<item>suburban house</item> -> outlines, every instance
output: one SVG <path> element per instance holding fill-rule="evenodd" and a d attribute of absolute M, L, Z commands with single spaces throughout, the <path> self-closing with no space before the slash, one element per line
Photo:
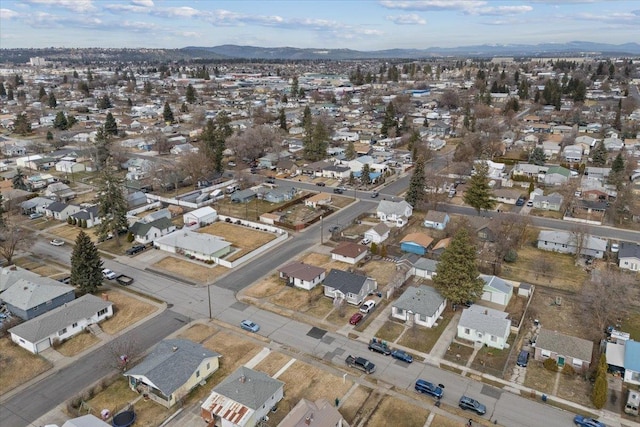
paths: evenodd
<path fill-rule="evenodd" d="M 480 278 L 484 281 L 483 292 L 481 298 L 483 300 L 505 306 L 507 306 L 513 295 L 513 285 L 503 279 L 496 276 L 492 276 L 483 274 L 480 274 Z"/>
<path fill-rule="evenodd" d="M 302 398 L 277 426 L 280 427 L 303 427 L 307 426 L 320 427 L 348 427 L 348 425 L 336 407 L 326 399 L 319 399 L 314 402 Z"/>
<path fill-rule="evenodd" d="M 169 218 L 163 217 L 164 218 L 159 218 L 150 222 L 143 222 L 139 221 L 133 224 L 129 229 L 129 230 L 133 235 L 136 241 L 145 244 L 153 241 L 158 238 L 166 235 L 172 232 L 176 231 L 176 227 Z"/>
<path fill-rule="evenodd" d="M 284 280 L 289 285 L 308 290 L 313 289 L 316 285 L 321 283 L 325 278 L 326 273 L 324 268 L 295 261 L 284 266 L 278 269 L 279 277 Z"/>
<path fill-rule="evenodd" d="M 493 194 L 492 199 L 500 203 L 510 204 L 515 205 L 518 199 L 522 194 L 522 190 L 515 188 L 498 188 L 493 190 Z"/>
<path fill-rule="evenodd" d="M 582 145 L 566 145 L 563 151 L 563 156 L 565 161 L 571 163 L 578 163 L 582 160 L 583 149 Z"/>
<path fill-rule="evenodd" d="M 258 371 L 243 366 L 228 376 L 218 385 L 212 391 L 201 407 L 201 416 L 208 425 L 224 427 L 254 427 L 270 412 L 283 397 L 284 389 L 284 383 Z"/>
<path fill-rule="evenodd" d="M 547 196 L 543 195 L 543 191 L 540 189 L 534 189 L 530 196 L 534 208 L 543 210 L 556 211 L 560 211 L 564 198 L 560 193 L 555 192 L 548 195 Z"/>
<path fill-rule="evenodd" d="M 186 213 L 183 216 L 183 223 L 187 226 L 199 225 L 201 227 L 205 226 L 214 222 L 215 222 L 218 216 L 216 210 L 209 206 L 205 206 Z"/>
<path fill-rule="evenodd" d="M 450 218 L 448 214 L 444 212 L 435 211 L 431 209 L 426 215 L 423 223 L 424 227 L 439 230 L 444 230 L 449 222 Z"/>
<path fill-rule="evenodd" d="M 166 407 L 171 407 L 215 372 L 219 367 L 219 354 L 210 350 L 198 343 L 184 339 L 165 339 L 156 345 L 152 352 L 133 368 L 125 372 L 124 376 L 128 378 L 129 387 L 139 393 Z"/>
<path fill-rule="evenodd" d="M 82 208 L 79 206 L 71 204 L 67 204 L 62 202 L 54 202 L 45 207 L 45 215 L 61 221 L 66 221 L 68 217 L 80 211 Z"/>
<path fill-rule="evenodd" d="M 274 188 L 267 191 L 261 197 L 266 201 L 272 203 L 280 203 L 291 200 L 294 198 L 297 192 L 296 188 L 291 186 L 281 186 L 283 187 Z"/>
<path fill-rule="evenodd" d="M 66 202 L 70 200 L 75 198 L 77 194 L 67 185 L 61 182 L 54 182 L 56 183 L 49 184 L 43 194 L 46 197 L 62 202 Z"/>
<path fill-rule="evenodd" d="M 422 278 L 431 279 L 436 275 L 436 271 L 438 263 L 438 261 L 431 259 L 420 257 L 412 263 L 412 267 L 411 272 L 414 276 Z"/>
<path fill-rule="evenodd" d="M 365 258 L 368 253 L 368 247 L 364 245 L 357 244 L 352 242 L 343 242 L 331 251 L 332 260 L 339 261 L 354 265 L 358 263 Z"/>
<path fill-rule="evenodd" d="M 101 219 L 98 214 L 99 206 L 96 205 L 84 208 L 79 211 L 69 216 L 77 223 L 85 225 L 86 223 L 86 228 L 91 228 L 101 223 Z"/>
<path fill-rule="evenodd" d="M 9 329 L 12 341 L 29 351 L 36 354 L 48 348 L 55 342 L 63 341 L 84 331 L 87 326 L 98 323 L 113 315 L 113 303 L 90 294 L 86 294 L 64 305 Z"/>
<path fill-rule="evenodd" d="M 39 197 L 34 197 L 34 198 L 26 200 L 20 203 L 21 212 L 25 215 L 28 215 L 32 213 L 45 213 L 46 207 L 55 202 L 49 198 Z"/>
<path fill-rule="evenodd" d="M 624 366 L 625 370 L 624 381 L 631 384 L 640 385 L 640 343 L 633 340 L 629 340 L 625 343 Z"/>
<path fill-rule="evenodd" d="M 223 257 L 232 251 L 231 243 L 224 240 L 217 236 L 199 233 L 183 229 L 158 238 L 154 241 L 154 245 L 162 250 L 172 253 L 188 256 L 192 256 L 196 259 L 203 261 L 212 261 L 217 262 L 218 259 Z"/>
<path fill-rule="evenodd" d="M 385 241 L 389 237 L 390 231 L 389 227 L 384 223 L 380 223 L 375 226 L 364 232 L 364 239 L 369 239 L 373 243 L 379 244 Z"/>
<path fill-rule="evenodd" d="M 621 269 L 625 269 L 633 271 L 640 271 L 640 244 L 631 242 L 620 242 L 619 246 L 618 259 L 618 264 Z"/>
<path fill-rule="evenodd" d="M 582 235 L 575 233 L 563 231 L 547 230 L 543 230 L 539 232 L 537 247 L 540 249 L 562 253 L 575 254 L 580 246 L 580 254 L 584 256 L 591 256 L 595 258 L 603 258 L 607 248 L 607 240 L 586 234 Z"/>
<path fill-rule="evenodd" d="M 425 255 L 428 249 L 431 245 L 435 239 L 424 233 L 410 233 L 403 238 L 400 243 L 400 248 L 402 251 L 416 254 L 421 255 Z"/>
<path fill-rule="evenodd" d="M 304 204 L 309 207 L 313 208 L 317 208 L 319 206 L 326 205 L 330 204 L 332 199 L 331 194 L 322 192 L 305 199 Z"/>
<path fill-rule="evenodd" d="M 336 269 L 332 269 L 326 277 L 323 283 L 324 289 L 324 295 L 334 299 L 343 300 L 354 305 L 360 305 L 369 294 L 377 289 L 377 283 L 375 279 L 355 273 L 348 272 Z"/>
<path fill-rule="evenodd" d="M 571 175 L 570 170 L 560 166 L 551 166 L 549 168 L 544 176 L 544 181 L 543 179 L 545 185 L 554 185 L 558 186 L 567 183 Z"/>
<path fill-rule="evenodd" d="M 42 279 L 53 280 L 39 275 L 31 271 L 18 267 L 15 265 L 10 265 L 6 267 L 0 267 L 0 293 L 6 290 L 19 280 L 24 280 L 29 281 L 38 282 Z"/>
<path fill-rule="evenodd" d="M 7 289 L 0 295 L 0 299 L 4 302 L 8 310 L 14 315 L 24 320 L 32 319 L 74 300 L 75 298 L 75 288 L 47 277 L 38 276 L 30 278 L 21 278 L 17 280 Z"/>
<path fill-rule="evenodd" d="M 463 310 L 457 328 L 457 337 L 495 348 L 502 349 L 506 347 L 511 327 L 511 322 L 508 318 L 508 313 L 481 306 L 475 304 L 470 307 Z"/>
<path fill-rule="evenodd" d="M 405 322 L 410 326 L 414 324 L 431 328 L 436 324 L 438 319 L 446 307 L 446 300 L 435 288 L 424 285 L 416 287 L 408 287 L 392 306 L 391 316 Z"/>
<path fill-rule="evenodd" d="M 536 344 L 534 358 L 541 361 L 550 358 L 556 361 L 559 367 L 569 364 L 578 371 L 583 371 L 588 370 L 592 359 L 593 347 L 593 343 L 587 340 L 553 331 L 542 328 L 539 332 Z"/>
<path fill-rule="evenodd" d="M 412 217 L 413 210 L 412 206 L 407 202 L 403 200 L 398 202 L 384 200 L 379 203 L 376 214 L 379 219 L 384 222 L 397 227 L 402 227 L 407 224 L 408 218 Z"/>
<path fill-rule="evenodd" d="M 233 193 L 230 197 L 232 202 L 237 203 L 247 203 L 257 197 L 257 194 L 251 189 L 244 189 L 246 190 L 237 191 Z"/>

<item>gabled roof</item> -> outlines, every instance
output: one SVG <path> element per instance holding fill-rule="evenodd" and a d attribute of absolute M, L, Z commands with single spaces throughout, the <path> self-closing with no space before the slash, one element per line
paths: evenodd
<path fill-rule="evenodd" d="M 335 427 L 341 425 L 340 422 L 343 418 L 339 411 L 326 399 L 319 399 L 314 402 L 302 398 L 278 425 L 278 427 L 306 427 L 312 425 L 315 427 Z"/>
<path fill-rule="evenodd" d="M 350 293 L 359 294 L 367 280 L 368 277 L 354 273 L 344 271 L 335 269 L 332 269 L 326 277 L 323 284 L 328 287 L 338 290 L 345 294 Z"/>
<path fill-rule="evenodd" d="M 56 201 L 48 205 L 46 209 L 52 212 L 61 212 L 65 210 L 69 205 L 65 203 Z"/>
<path fill-rule="evenodd" d="M 26 311 L 61 296 L 74 291 L 74 287 L 46 277 L 39 277 L 30 279 L 19 279 L 1 295 L 1 299 L 7 303 L 15 307 Z"/>
<path fill-rule="evenodd" d="M 417 261 L 413 263 L 413 266 L 417 269 L 428 271 L 432 271 L 432 272 L 436 271 L 437 266 L 439 262 L 432 259 L 431 259 L 420 257 Z"/>
<path fill-rule="evenodd" d="M 490 334 L 499 337 L 506 337 L 509 333 L 511 322 L 507 317 L 507 313 L 492 309 L 487 307 L 482 307 L 477 305 L 473 305 L 469 308 L 463 310 L 458 325 L 463 327 Z"/>
<path fill-rule="evenodd" d="M 206 255 L 211 255 L 231 245 L 231 243 L 226 241 L 219 237 L 212 235 L 199 233 L 183 229 L 182 229 L 156 239 L 155 242 L 172 246 L 183 249 L 197 252 Z"/>
<path fill-rule="evenodd" d="M 82 416 L 66 421 L 61 427 L 110 427 L 110 425 L 103 421 L 99 418 L 91 414 L 86 415 Z"/>
<path fill-rule="evenodd" d="M 125 376 L 144 376 L 166 396 L 169 396 L 186 383 L 202 362 L 206 359 L 220 356 L 220 354 L 212 351 L 197 343 L 184 339 L 165 339 L 156 345 L 152 352 L 147 356 L 136 366 L 124 373 Z"/>
<path fill-rule="evenodd" d="M 366 232 L 374 231 L 372 232 L 374 232 L 380 236 L 383 236 L 390 231 L 390 229 L 386 224 L 381 222 Z"/>
<path fill-rule="evenodd" d="M 405 211 L 407 207 L 413 209 L 409 203 L 403 200 L 397 202 L 384 200 L 379 202 L 377 209 L 377 212 L 381 212 L 387 215 L 392 215 L 394 214 L 400 216 L 404 215 Z"/>
<path fill-rule="evenodd" d="M 98 218 L 98 213 L 99 207 L 96 205 L 86 208 L 85 208 L 71 215 L 73 217 L 79 219 L 83 219 L 88 220 L 94 218 Z"/>
<path fill-rule="evenodd" d="M 187 213 L 198 218 L 203 218 L 212 214 L 217 214 L 216 210 L 209 206 L 206 206 L 199 208 L 190 212 Z"/>
<path fill-rule="evenodd" d="M 19 280 L 24 279 L 28 281 L 33 281 L 37 282 L 44 277 L 30 271 L 14 265 L 9 266 L 0 268 L 0 292 L 3 292 Z M 51 280 L 53 279 L 45 278 L 47 280 Z"/>
<path fill-rule="evenodd" d="M 340 244 L 330 252 L 334 254 L 350 258 L 356 258 L 362 254 L 363 252 L 367 252 L 368 250 L 367 246 L 357 244 L 352 242 L 344 242 Z"/>
<path fill-rule="evenodd" d="M 394 307 L 414 313 L 430 316 L 434 315 L 445 300 L 445 299 L 435 288 L 424 285 L 420 285 L 419 287 L 408 287 L 402 295 L 397 300 L 393 305 Z"/>
<path fill-rule="evenodd" d="M 574 246 L 576 246 L 576 241 L 574 236 L 569 232 L 553 230 L 541 230 L 538 237 L 538 241 L 545 241 L 560 244 L 564 244 Z M 589 235 L 585 235 L 584 238 L 583 249 L 597 250 L 602 251 L 606 250 L 607 243 L 606 239 L 601 238 Z"/>
<path fill-rule="evenodd" d="M 223 382 L 214 388 L 213 392 L 232 400 L 253 410 L 260 409 L 279 389 L 284 387 L 284 383 L 271 377 L 266 374 L 243 366 L 225 378 Z"/>
<path fill-rule="evenodd" d="M 140 236 L 144 236 L 148 233 L 150 229 L 154 228 L 154 227 L 160 230 L 165 230 L 170 229 L 173 225 L 171 219 L 164 217 L 162 217 L 147 223 L 139 221 L 135 223 L 130 227 L 130 231 L 133 235 Z"/>
<path fill-rule="evenodd" d="M 624 365 L 625 369 L 628 369 L 636 372 L 640 372 L 640 343 L 633 340 L 628 340 L 625 345 Z"/>
<path fill-rule="evenodd" d="M 442 212 L 433 210 L 429 210 L 425 216 L 425 221 L 437 223 L 444 223 L 449 215 L 445 212 Z"/>
<path fill-rule="evenodd" d="M 411 233 L 406 235 L 401 241 L 401 243 L 414 243 L 424 248 L 428 248 L 432 244 L 434 239 L 430 236 L 424 233 Z"/>
<path fill-rule="evenodd" d="M 593 344 L 591 341 L 549 330 L 543 328 L 540 331 L 536 343 L 536 347 L 556 353 L 563 356 L 567 356 L 580 359 L 584 361 L 591 362 L 593 348 Z"/>
<path fill-rule="evenodd" d="M 635 243 L 631 242 L 626 242 L 622 241 L 624 242 L 620 242 L 619 249 L 618 258 L 635 258 L 640 259 L 640 244 Z"/>
<path fill-rule="evenodd" d="M 451 241 L 451 237 L 443 239 L 442 239 L 435 244 L 432 249 L 432 251 L 438 250 L 441 249 L 446 249 L 449 245 Z"/>
<path fill-rule="evenodd" d="M 279 272 L 284 274 L 290 277 L 297 278 L 306 281 L 310 281 L 316 278 L 325 272 L 324 268 L 319 267 L 307 264 L 301 262 L 295 261 L 284 266 L 278 269 Z"/>
<path fill-rule="evenodd" d="M 80 320 L 90 318 L 100 311 L 114 304 L 90 294 L 86 294 L 81 297 L 67 303 L 41 315 L 16 326 L 8 331 L 32 343 L 38 342 L 67 327 Z"/>
<path fill-rule="evenodd" d="M 484 288 L 488 288 L 496 290 L 504 294 L 510 294 L 513 290 L 513 286 L 504 280 L 496 276 L 490 275 L 480 274 L 480 278 L 485 282 Z"/>
<path fill-rule="evenodd" d="M 26 200 L 19 204 L 22 209 L 29 209 L 34 208 L 39 206 L 46 207 L 55 202 L 50 199 L 42 197 L 34 197 L 34 198 L 27 200 Z"/>

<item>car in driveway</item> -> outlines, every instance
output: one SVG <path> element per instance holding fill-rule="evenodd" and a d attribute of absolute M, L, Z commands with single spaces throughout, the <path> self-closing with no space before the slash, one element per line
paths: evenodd
<path fill-rule="evenodd" d="M 375 308 L 376 302 L 373 300 L 368 300 L 364 302 L 360 308 L 360 312 L 364 313 L 366 314 L 370 312 Z"/>
<path fill-rule="evenodd" d="M 470 397 L 466 396 L 462 396 L 459 401 L 459 405 L 458 405 L 461 409 L 474 411 L 479 415 L 484 415 L 486 412 L 486 406 L 482 404 L 476 400 Z"/>
<path fill-rule="evenodd" d="M 134 255 L 139 253 L 145 250 L 145 246 L 143 245 L 136 245 L 126 250 L 126 254 L 129 255 Z"/>
<path fill-rule="evenodd" d="M 362 320 L 364 316 L 362 313 L 358 312 L 356 312 L 356 313 L 352 315 L 349 321 L 350 324 L 355 326 L 356 325 Z"/>
<path fill-rule="evenodd" d="M 371 239 L 369 238 L 363 238 L 360 243 L 362 245 L 367 245 L 371 243 Z"/>
<path fill-rule="evenodd" d="M 416 391 L 421 393 L 430 395 L 438 399 L 442 398 L 443 394 L 443 388 L 432 383 L 422 379 L 418 379 L 416 382 L 414 387 Z"/>
<path fill-rule="evenodd" d="M 533 202 L 534 201 L 530 200 L 528 202 L 527 200 L 526 206 L 529 207 L 533 207 Z"/>
<path fill-rule="evenodd" d="M 521 350 L 521 351 L 518 356 L 516 365 L 522 367 L 527 367 L 529 358 L 529 352 L 526 350 Z"/>
<path fill-rule="evenodd" d="M 581 427 L 605 427 L 607 426 L 603 423 L 592 418 L 581 416 L 583 415 L 576 415 L 573 420 L 575 425 Z"/>
<path fill-rule="evenodd" d="M 523 197 L 519 197 L 521 198 L 518 198 L 515 204 L 517 206 L 524 206 L 525 202 L 525 199 Z"/>
<path fill-rule="evenodd" d="M 109 269 L 103 269 L 102 272 L 103 277 L 109 280 L 113 280 L 117 277 L 116 273 Z"/>
<path fill-rule="evenodd" d="M 50 241 L 50 244 L 54 246 L 62 246 L 64 245 L 64 241 L 58 239 L 54 239 Z"/>
<path fill-rule="evenodd" d="M 370 342 L 368 346 L 368 350 L 376 352 L 382 354 L 386 356 L 390 355 L 392 352 L 390 348 L 388 347 L 386 343 L 382 342 L 381 341 L 374 338 Z"/>
<path fill-rule="evenodd" d="M 413 359 L 412 355 L 409 354 L 402 350 L 397 349 L 391 352 L 391 356 L 396 359 L 407 363 L 412 363 Z"/>
<path fill-rule="evenodd" d="M 248 331 L 253 332 L 258 332 L 260 329 L 259 325 L 252 321 L 247 319 L 244 319 L 240 324 L 241 328 Z"/>
<path fill-rule="evenodd" d="M 31 219 L 35 219 L 40 218 L 44 216 L 44 214 L 39 212 L 36 212 L 29 215 L 30 220 Z"/>

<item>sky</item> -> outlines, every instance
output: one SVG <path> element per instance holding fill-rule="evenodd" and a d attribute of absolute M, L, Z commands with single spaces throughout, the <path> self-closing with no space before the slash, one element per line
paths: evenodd
<path fill-rule="evenodd" d="M 189 46 L 213 46 L 229 44 L 269 47 L 326 48 L 342 48 L 366 51 L 397 48 L 455 47 L 482 44 L 533 44 L 553 42 L 586 41 L 617 44 L 640 41 L 640 1 L 594 0 L 527 1 L 487 0 L 295 0 L 280 1 L 219 0 L 0 0 L 0 48 L 87 47 L 120 48 L 179 48 Z"/>

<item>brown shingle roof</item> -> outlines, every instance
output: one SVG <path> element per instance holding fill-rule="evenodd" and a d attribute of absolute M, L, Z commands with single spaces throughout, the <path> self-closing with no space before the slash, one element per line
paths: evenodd
<path fill-rule="evenodd" d="M 410 233 L 403 238 L 400 242 L 411 242 L 416 243 L 425 248 L 427 248 L 430 246 L 434 239 L 428 235 L 424 233 Z"/>
<path fill-rule="evenodd" d="M 284 266 L 278 269 L 279 272 L 284 274 L 287 276 L 300 279 L 306 281 L 311 281 L 325 272 L 324 268 L 319 267 L 307 264 L 301 262 L 295 261 Z"/>
<path fill-rule="evenodd" d="M 350 258 L 357 258 L 359 255 L 368 250 L 366 246 L 350 242 L 343 242 L 330 253 Z"/>

